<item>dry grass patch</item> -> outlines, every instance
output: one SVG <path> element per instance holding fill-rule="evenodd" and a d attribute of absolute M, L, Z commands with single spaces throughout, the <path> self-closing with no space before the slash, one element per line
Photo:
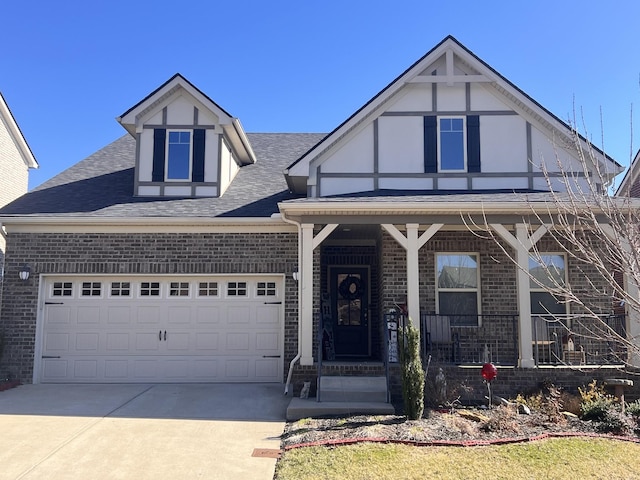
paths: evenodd
<path fill-rule="evenodd" d="M 423 479 L 430 478 L 448 480 L 487 478 L 516 480 L 521 479 L 564 479 L 574 477 L 577 471 L 581 478 L 640 480 L 640 465 L 630 460 L 640 456 L 640 444 L 601 439 L 568 438 L 499 446 L 466 448 L 454 447 L 415 447 L 406 445 L 365 443 L 338 447 L 311 447 L 295 449 L 285 452 L 276 467 L 276 480 L 321 479 L 361 480 L 374 479 L 378 480 Z"/>

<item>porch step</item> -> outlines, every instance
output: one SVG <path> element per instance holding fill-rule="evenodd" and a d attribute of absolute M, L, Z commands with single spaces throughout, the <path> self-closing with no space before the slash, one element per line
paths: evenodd
<path fill-rule="evenodd" d="M 286 412 L 286 417 L 287 421 L 295 421 L 304 418 L 337 417 L 356 415 L 360 414 L 379 415 L 395 415 L 395 409 L 391 404 L 383 402 L 350 402 L 328 401 L 317 402 L 315 398 L 302 399 L 295 397 L 291 401 Z"/>
<path fill-rule="evenodd" d="M 387 384 L 386 377 L 376 376 L 367 376 L 363 377 L 355 376 L 321 376 L 319 385 L 320 403 L 333 402 L 342 402 L 387 403 Z"/>

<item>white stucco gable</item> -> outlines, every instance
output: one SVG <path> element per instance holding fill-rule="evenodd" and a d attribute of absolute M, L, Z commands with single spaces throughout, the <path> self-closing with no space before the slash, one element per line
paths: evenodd
<path fill-rule="evenodd" d="M 2 94 L 0 94 L 0 172 L 0 207 L 16 199 L 28 191 L 28 170 L 38 168 L 38 164 Z"/>
<path fill-rule="evenodd" d="M 447 37 L 397 78 L 370 101 L 288 168 L 285 172 L 290 188 L 294 191 L 316 197 L 382 190 L 435 190 L 454 191 L 509 190 L 548 190 L 547 184 L 540 166 L 543 161 L 550 175 L 560 177 L 560 171 L 584 172 L 575 151 L 571 128 L 521 91 L 452 37 Z M 619 173 L 621 167 L 596 149 L 596 158 L 606 172 Z"/>
<path fill-rule="evenodd" d="M 140 196 L 214 197 L 223 195 L 241 166 L 256 163 L 255 155 L 239 120 L 232 116 L 178 73 L 116 120 L 137 140 L 136 156 L 135 193 Z"/>

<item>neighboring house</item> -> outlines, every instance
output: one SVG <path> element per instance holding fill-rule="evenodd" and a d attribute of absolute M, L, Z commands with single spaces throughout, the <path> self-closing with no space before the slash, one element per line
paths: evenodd
<path fill-rule="evenodd" d="M 28 177 L 29 169 L 39 167 L 23 135 L 4 98 L 0 92 L 0 207 L 5 206 L 28 191 Z M 2 283 L 4 262 L 5 244 L 4 233 L 0 228 L 0 286 Z M 0 301 L 2 296 L 1 287 L 0 289 Z"/>
<path fill-rule="evenodd" d="M 626 196 L 634 198 L 640 198 L 640 149 L 636 154 L 629 168 L 626 172 L 621 182 L 616 191 L 615 196 L 622 197 Z"/>
<path fill-rule="evenodd" d="M 178 74 L 118 118 L 127 134 L 0 211 L 0 220 L 8 231 L 7 276 L 2 324 L 9 334 L 5 366 L 25 382 L 283 382 L 290 374 L 296 386 L 315 377 L 320 351 L 327 355 L 326 374 L 368 375 L 384 372 L 388 312 L 403 305 L 414 324 L 423 324 L 425 345 L 441 363 L 477 364 L 488 357 L 533 379 L 541 360 L 532 320 L 542 305 L 558 308 L 554 297 L 529 283 L 529 251 L 534 244 L 571 284 L 589 288 L 589 284 L 542 226 L 530 232 L 522 221 L 535 210 L 543 216 L 553 207 L 539 162 L 545 157 L 555 188 L 562 190 L 556 154 L 566 168 L 581 167 L 571 148 L 571 129 L 452 37 L 447 37 L 329 134 L 246 134 L 239 121 Z M 486 221 L 522 268 L 517 268 L 494 241 L 475 234 L 468 224 Z M 605 171 L 620 172 L 621 166 L 600 152 L 595 152 Z M 327 348 L 318 349 L 321 313 L 325 321 Z M 26 283 L 18 279 L 19 266 L 27 263 L 33 274 Z M 590 364 L 603 362 L 594 349 Z"/>

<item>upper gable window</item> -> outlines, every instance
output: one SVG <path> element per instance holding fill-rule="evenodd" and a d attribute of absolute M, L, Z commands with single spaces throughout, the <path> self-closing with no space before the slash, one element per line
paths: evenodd
<path fill-rule="evenodd" d="M 168 131 L 167 147 L 166 172 L 167 180 L 191 180 L 191 131 Z"/>
<path fill-rule="evenodd" d="M 480 117 L 476 115 L 469 115 L 465 116 L 424 116 L 424 173 L 440 173 L 481 172 L 480 145 Z"/>
<path fill-rule="evenodd" d="M 439 118 L 439 171 L 466 171 L 465 125 L 464 118 Z"/>
<path fill-rule="evenodd" d="M 159 128 L 153 131 L 152 182 L 205 182 L 205 148 L 206 134 L 204 129 L 192 129 L 170 130 Z"/>

